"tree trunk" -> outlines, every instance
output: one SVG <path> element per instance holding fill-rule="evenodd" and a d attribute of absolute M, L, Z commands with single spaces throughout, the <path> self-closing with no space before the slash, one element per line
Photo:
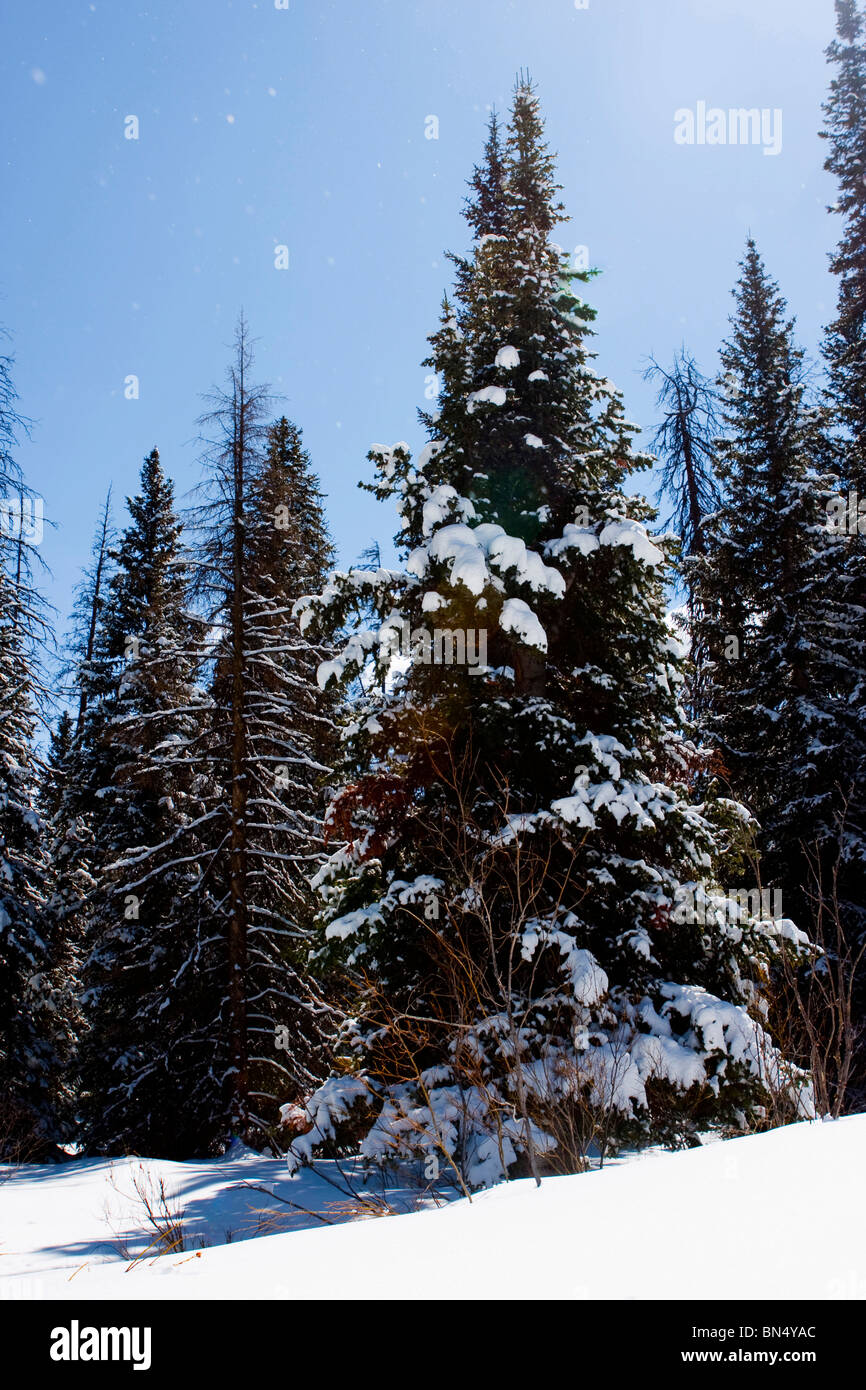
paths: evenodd
<path fill-rule="evenodd" d="M 247 855 L 246 850 L 247 770 L 244 683 L 243 579 L 244 575 L 244 420 L 243 375 L 241 371 L 238 429 L 234 452 L 233 585 L 231 612 L 232 732 L 231 747 L 230 910 L 228 933 L 229 1003 L 230 1015 L 230 1061 L 233 1083 L 231 1116 L 233 1133 L 245 1141 L 248 1133 L 248 1094 L 249 1088 L 246 997 L 247 947 Z"/>

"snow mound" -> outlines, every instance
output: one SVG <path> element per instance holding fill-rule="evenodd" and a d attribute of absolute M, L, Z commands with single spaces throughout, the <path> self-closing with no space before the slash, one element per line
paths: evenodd
<path fill-rule="evenodd" d="M 129 1262 L 111 1251 L 103 1211 L 111 1171 L 128 1188 L 128 1166 L 140 1160 L 78 1161 L 62 1166 L 0 1171 L 0 1225 L 5 1241 L 0 1284 L 13 1297 L 104 1299 L 464 1299 L 546 1299 L 862 1299 L 866 1294 L 866 1209 L 862 1200 L 862 1175 L 866 1154 L 866 1115 L 836 1121 L 805 1123 L 673 1154 L 657 1152 L 574 1177 L 545 1178 L 540 1189 L 528 1180 L 512 1182 L 435 1210 L 235 1240 L 200 1251 L 142 1260 L 126 1272 Z M 326 1210 L 335 1193 L 324 1182 L 314 1191 L 312 1174 L 291 1181 L 279 1160 L 260 1158 L 241 1167 L 224 1159 L 188 1164 L 139 1161 L 162 1174 L 187 1208 L 196 1200 L 209 1214 L 212 1234 L 239 1223 L 232 1210 L 252 1195 L 238 1183 L 250 1179 L 313 1210 Z M 845 1220 L 823 1219 L 807 1206 L 816 1193 L 829 1193 Z"/>
<path fill-rule="evenodd" d="M 467 400 L 467 409 L 470 414 L 474 413 L 479 404 L 490 404 L 498 407 L 505 404 L 508 395 L 504 388 L 496 386 L 489 386 L 470 394 Z"/>

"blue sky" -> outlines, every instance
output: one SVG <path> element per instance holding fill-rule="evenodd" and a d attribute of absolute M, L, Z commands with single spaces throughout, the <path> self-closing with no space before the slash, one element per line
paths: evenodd
<path fill-rule="evenodd" d="M 18 457 L 58 527 L 46 531 L 43 553 L 53 572 L 47 594 L 65 615 L 105 489 L 113 481 L 121 521 L 144 454 L 156 443 L 181 495 L 198 479 L 196 424 L 201 393 L 223 376 L 235 319 L 242 305 L 257 343 L 257 374 L 284 395 L 283 410 L 300 425 L 327 496 L 330 523 L 342 560 L 353 560 L 374 536 L 386 543 L 395 529 L 392 511 L 356 489 L 372 442 L 420 441 L 415 412 L 424 403 L 426 341 L 451 274 L 443 252 L 468 244 L 460 210 L 466 180 L 480 155 L 490 105 L 505 111 L 517 68 L 528 68 L 538 87 L 571 221 L 557 237 L 566 248 L 583 245 L 603 273 L 590 290 L 598 311 L 599 368 L 623 389 L 628 417 L 652 428 L 654 390 L 641 379 L 649 352 L 666 361 L 683 340 L 710 370 L 731 309 L 730 290 L 750 230 L 798 317 L 800 337 L 814 355 L 835 297 L 826 257 L 840 230 L 825 208 L 834 195 L 818 133 L 829 70 L 822 53 L 833 32 L 833 0 L 591 0 L 584 10 L 570 0 L 290 0 L 286 10 L 267 0 L 5 0 L 0 28 L 0 111 L 4 133 L 0 172 L 0 321 L 12 332 L 20 408 L 37 423 Z M 775 158 L 752 146 L 678 146 L 673 113 L 701 101 L 711 106 L 782 109 L 784 143 Z M 278 245 L 289 247 L 289 269 L 273 265 Z M 125 399 L 124 381 L 138 376 L 139 399 Z M 123 136 L 130 115 L 138 117 L 139 139 Z M 430 115 L 438 118 L 438 139 L 425 138 Z"/>

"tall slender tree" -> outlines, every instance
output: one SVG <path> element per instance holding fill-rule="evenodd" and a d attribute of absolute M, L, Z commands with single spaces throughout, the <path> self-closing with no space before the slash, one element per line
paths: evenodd
<path fill-rule="evenodd" d="M 311 1129 L 294 1147 L 304 1157 L 348 1118 L 361 1127 L 363 1152 L 372 1160 L 439 1152 L 469 1187 L 499 1177 L 521 1157 L 534 1172 L 585 1106 L 611 1114 L 617 1133 L 685 1139 L 696 1123 L 728 1123 L 762 1095 L 762 1032 L 744 1007 L 756 999 L 755 963 L 778 949 L 776 926 L 743 918 L 734 933 L 714 908 L 699 921 L 676 912 L 683 891 L 714 898 L 714 866 L 735 835 L 736 813 L 706 797 L 700 807 L 689 800 L 694 758 L 683 743 L 677 693 L 683 675 L 665 620 L 661 575 L 666 557 L 644 529 L 652 509 L 622 491 L 626 476 L 649 463 L 630 446 L 634 432 L 615 388 L 595 371 L 588 342 L 593 312 L 576 290 L 580 281 L 550 237 L 562 210 L 535 92 L 519 82 L 508 127 L 502 178 L 483 181 L 501 200 L 469 220 L 478 236 L 432 350 L 442 385 L 438 412 L 424 416 L 431 438 L 415 462 L 404 444 L 372 450 L 378 496 L 397 501 L 402 570 L 350 570 L 304 606 L 308 629 L 334 633 L 355 614 L 360 622 L 339 655 L 320 669 L 322 684 L 376 674 L 350 728 L 345 788 L 332 806 L 329 825 L 342 844 L 319 877 L 325 895 L 322 950 L 354 974 L 357 992 L 341 1045 L 356 1056 L 347 1076 L 332 1078 L 307 1107 Z M 487 650 L 461 665 L 435 653 L 467 651 L 483 631 Z M 395 661 L 395 631 L 413 634 L 409 664 Z M 504 231 L 488 232 L 495 212 Z"/>
<path fill-rule="evenodd" d="M 326 1002 L 306 973 L 306 959 L 313 909 L 309 880 L 323 859 L 324 790 L 336 748 L 335 695 L 319 691 L 315 674 L 327 651 L 302 637 L 293 618 L 294 604 L 302 594 L 323 586 L 334 555 L 325 525 L 322 498 L 298 429 L 283 416 L 268 428 L 262 457 L 255 456 L 246 480 L 243 566 L 245 643 L 243 677 L 248 788 L 246 839 L 246 902 L 248 919 L 247 1024 L 250 1052 L 251 1120 L 264 1131 L 276 1123 L 280 1103 L 297 1102 L 323 1073 Z M 217 711 L 227 708 L 229 667 L 217 662 L 213 700 Z"/>
<path fill-rule="evenodd" d="M 749 240 L 742 264 L 731 334 L 722 351 L 722 363 L 734 385 L 724 409 L 726 434 L 718 449 L 724 500 L 704 528 L 706 547 L 697 564 L 701 638 L 712 655 L 707 687 L 707 726 L 721 752 L 734 793 L 746 802 L 761 822 L 766 879 L 789 893 L 791 911 L 807 912 L 805 843 L 836 843 L 839 817 L 854 771 L 851 759 L 857 741 L 849 695 L 856 680 L 859 616 L 837 579 L 846 540 L 827 528 L 828 504 L 839 488 L 827 442 L 825 412 L 809 402 L 804 354 L 794 339 L 794 326 L 777 285 L 769 277 L 753 240 Z"/>
<path fill-rule="evenodd" d="M 72 680 L 78 703 L 76 735 L 83 738 L 88 707 L 90 699 L 99 699 L 105 691 L 107 675 L 104 668 L 96 665 L 98 637 L 104 616 L 112 567 L 112 549 L 116 536 L 112 513 L 112 487 L 109 486 L 95 529 L 91 550 L 91 559 L 76 590 L 65 672 Z"/>
<path fill-rule="evenodd" d="M 221 766 L 219 810 L 225 829 L 220 841 L 226 845 L 225 933 L 227 949 L 228 1049 L 231 1084 L 231 1125 L 233 1134 L 246 1140 L 251 1135 L 247 990 L 249 917 L 248 802 L 249 798 L 248 693 L 244 677 L 248 659 L 248 637 L 244 622 L 248 488 L 266 436 L 269 390 L 251 381 L 253 352 L 245 319 L 240 318 L 225 387 L 209 393 L 210 410 L 202 418 L 202 428 L 208 431 L 204 460 L 207 471 L 206 488 L 198 516 L 201 540 L 196 578 L 198 596 L 204 601 L 207 619 L 220 633 L 213 653 L 220 700 L 214 710 L 213 757 Z"/>
<path fill-rule="evenodd" d="M 863 906 L 866 880 L 866 623 L 862 620 L 866 610 L 866 184 L 866 17 L 856 0 L 836 0 L 836 36 L 826 53 L 835 70 L 824 109 L 826 128 L 821 133 L 829 145 L 825 168 L 837 179 L 839 194 L 832 210 L 843 219 L 842 233 L 829 265 L 838 279 L 837 316 L 826 331 L 824 349 L 829 372 L 829 406 L 835 426 L 833 434 L 840 493 L 833 505 L 848 518 L 842 529 L 845 539 L 835 576 L 837 592 L 859 621 L 848 635 L 849 676 L 845 683 L 848 751 L 844 774 L 845 810 L 837 836 L 839 864 L 842 880 L 841 936 L 856 953 L 866 948 L 866 910 Z M 866 1089 L 866 970 L 861 966 L 854 984 L 860 1039 L 860 1096 Z"/>
<path fill-rule="evenodd" d="M 673 618 L 689 647 L 690 667 L 686 687 L 686 704 L 691 719 L 701 719 L 706 653 L 700 640 L 693 561 L 705 551 L 704 522 L 718 506 L 719 494 L 716 473 L 716 439 L 719 429 L 717 394 L 711 382 L 704 377 L 693 357 L 682 347 L 669 371 L 652 359 L 644 376 L 659 383 L 657 404 L 662 416 L 651 443 L 651 449 L 659 456 L 662 466 L 658 499 L 670 507 L 666 525 L 672 525 L 681 543 L 676 574 L 686 594 L 686 611 L 676 610 Z"/>
<path fill-rule="evenodd" d="M 245 1140 L 265 1141 L 278 1119 L 278 1104 L 297 1101 L 320 1072 L 323 1001 L 304 972 L 305 876 L 320 852 L 322 804 L 317 782 L 328 770 L 320 755 L 331 741 L 330 700 L 314 705 L 314 669 L 321 654 L 299 637 L 290 616 L 303 584 L 320 580 L 330 554 L 317 489 L 296 429 L 284 420 L 268 426 L 269 391 L 252 381 L 252 349 L 245 321 L 240 319 L 227 385 L 212 395 L 204 426 L 208 435 L 194 584 L 208 631 L 216 635 L 207 654 L 212 667 L 212 718 L 208 755 L 215 790 L 209 872 L 215 887 L 227 953 L 228 984 L 226 1018 L 231 1133 Z"/>
<path fill-rule="evenodd" d="M 210 704 L 197 686 L 196 625 L 186 602 L 188 582 L 172 488 L 154 448 L 142 464 L 140 493 L 128 500 L 130 522 L 112 555 L 114 566 L 94 644 L 100 668 L 113 674 L 100 706 L 98 761 L 101 778 L 91 822 L 94 840 L 93 886 L 88 894 L 83 977 L 88 1026 L 81 1052 L 83 1137 L 92 1151 L 133 1150 L 183 1156 L 219 1146 L 218 1026 L 222 973 L 209 922 L 213 908 L 197 851 L 204 852 L 199 828 L 206 819 L 199 745 Z"/>
<path fill-rule="evenodd" d="M 20 504 L 10 510 L 0 537 L 0 1158 L 49 1156 L 69 1133 L 71 1099 L 69 1065 L 73 1041 L 71 981 L 73 963 L 43 915 L 50 889 L 51 867 L 38 800 L 40 765 L 35 749 L 38 709 L 47 692 L 38 667 L 46 616 L 30 580 L 23 502 L 27 489 L 15 456 L 20 430 L 27 425 L 18 412 L 10 356 L 0 356 L 0 483 L 8 500 Z"/>
<path fill-rule="evenodd" d="M 850 778 L 848 811 L 841 835 L 841 856 L 854 885 L 866 875 L 866 627 L 861 618 L 866 609 L 866 182 L 866 16 L 855 0 L 835 0 L 837 34 L 827 53 L 836 70 L 825 105 L 826 129 L 821 133 L 830 145 L 825 167 L 837 180 L 840 194 L 832 210 L 844 220 L 841 238 L 829 264 L 838 279 L 838 314 L 827 330 L 824 347 L 830 375 L 830 409 L 838 427 L 835 433 L 836 467 L 841 488 L 837 504 L 847 500 L 846 541 L 836 573 L 836 582 L 850 609 L 860 615 L 859 626 L 848 638 L 851 678 L 847 685 Z M 855 927 L 859 941 L 866 939 L 866 913 L 861 913 Z M 863 901 L 862 886 L 853 886 L 847 896 L 852 904 Z M 866 981 L 860 982 L 860 1015 L 866 1019 Z"/>
<path fill-rule="evenodd" d="M 75 712 L 61 719 L 52 741 L 48 769 L 42 788 L 41 803 L 45 813 L 50 859 L 54 870 L 45 907 L 45 921 L 75 967 L 75 997 L 80 1005 L 82 961 L 89 903 L 96 886 L 98 851 L 96 825 L 101 811 L 99 793 L 110 780 L 110 765 L 105 756 L 106 700 L 112 689 L 113 671 L 99 649 L 99 637 L 106 613 L 109 582 L 113 567 L 111 551 L 115 536 L 109 487 L 95 526 L 90 561 L 78 583 L 60 673 L 62 695 Z M 79 1039 L 85 1023 L 78 1004 L 75 1031 Z"/>
<path fill-rule="evenodd" d="M 692 584 L 689 571 L 689 559 L 705 550 L 703 523 L 714 511 L 719 499 L 716 471 L 716 440 L 720 429 L 717 394 L 711 382 L 701 372 L 694 358 L 683 348 L 676 356 L 670 370 L 663 368 L 653 358 L 644 376 L 658 383 L 658 404 L 661 420 L 652 439 L 651 448 L 661 459 L 659 501 L 666 500 L 670 508 L 667 524 L 672 524 L 681 541 L 681 575 L 691 602 Z"/>
<path fill-rule="evenodd" d="M 843 482 L 861 497 L 866 497 L 866 186 L 863 181 L 866 158 L 866 21 L 856 0 L 835 0 L 837 33 L 826 54 L 836 69 L 824 107 L 827 128 L 821 133 L 830 146 L 824 168 L 836 178 L 840 192 L 832 210 L 844 220 L 841 239 L 829 262 L 839 284 L 837 316 L 826 333 L 825 351 L 830 371 L 833 401 L 844 428 Z"/>

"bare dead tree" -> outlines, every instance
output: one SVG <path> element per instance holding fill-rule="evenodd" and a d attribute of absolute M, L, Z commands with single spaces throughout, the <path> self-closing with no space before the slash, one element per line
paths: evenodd
<path fill-rule="evenodd" d="M 715 510 L 719 495 L 715 471 L 715 443 L 719 430 L 717 396 L 709 380 L 703 376 L 691 354 L 681 347 L 670 370 L 664 368 L 652 357 L 644 375 L 646 379 L 659 382 L 657 403 L 663 417 L 653 437 L 651 447 L 660 457 L 662 464 L 659 495 L 670 498 L 671 510 L 665 524 L 672 524 L 681 539 L 683 560 L 704 552 L 705 544 L 702 528 L 705 518 Z M 686 569 L 684 581 L 691 598 L 692 586 Z"/>
<path fill-rule="evenodd" d="M 704 522 L 717 508 L 720 496 L 716 470 L 716 442 L 720 429 L 717 395 L 710 381 L 704 377 L 691 354 L 682 346 L 668 371 L 651 357 L 644 378 L 659 383 L 657 405 L 662 417 L 649 446 L 659 457 L 662 466 L 658 499 L 668 499 L 669 509 L 664 524 L 673 526 L 681 545 L 678 571 L 686 593 L 693 673 L 689 683 L 691 707 L 696 714 L 700 707 L 706 656 L 697 619 L 700 600 L 694 561 L 706 551 Z"/>

